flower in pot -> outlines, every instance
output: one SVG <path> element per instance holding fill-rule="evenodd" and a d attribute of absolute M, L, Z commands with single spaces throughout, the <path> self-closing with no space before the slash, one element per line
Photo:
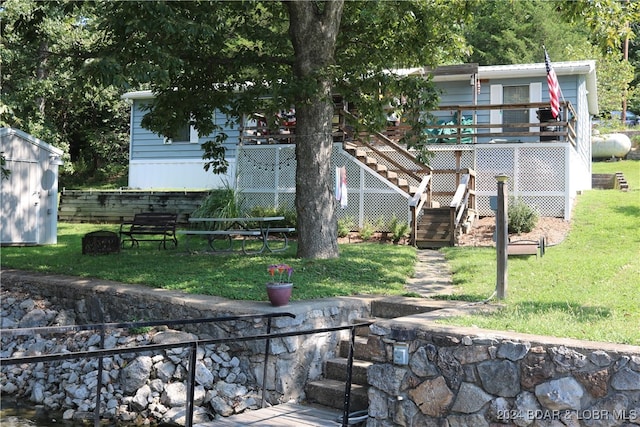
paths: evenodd
<path fill-rule="evenodd" d="M 283 306 L 288 304 L 291 296 L 293 285 L 291 281 L 291 277 L 293 272 L 293 268 L 286 264 L 278 264 L 268 266 L 268 272 L 272 279 L 266 284 L 267 294 L 272 305 L 275 306 Z"/>

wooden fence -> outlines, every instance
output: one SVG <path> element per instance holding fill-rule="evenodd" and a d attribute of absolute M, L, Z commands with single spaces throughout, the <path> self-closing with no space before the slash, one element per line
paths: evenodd
<path fill-rule="evenodd" d="M 118 190 L 69 190 L 63 189 L 60 193 L 58 212 L 58 221 L 69 222 L 108 223 L 120 223 L 125 220 L 130 220 L 136 212 L 165 212 L 178 214 L 178 222 L 185 225 L 189 217 L 194 210 L 200 206 L 208 194 L 208 191 L 152 191 Z"/>

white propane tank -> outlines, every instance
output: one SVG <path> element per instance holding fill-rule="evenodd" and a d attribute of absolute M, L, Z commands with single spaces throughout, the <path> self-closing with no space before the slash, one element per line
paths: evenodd
<path fill-rule="evenodd" d="M 592 159 L 610 158 L 615 157 L 621 158 L 627 155 L 631 148 L 631 140 L 627 135 L 618 133 L 606 134 L 600 136 L 592 135 Z"/>

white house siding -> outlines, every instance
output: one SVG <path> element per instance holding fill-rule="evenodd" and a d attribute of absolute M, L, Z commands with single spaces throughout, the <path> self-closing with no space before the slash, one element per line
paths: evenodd
<path fill-rule="evenodd" d="M 171 190 L 179 189 L 198 190 L 205 190 L 217 188 L 234 188 L 236 159 L 228 159 L 229 167 L 226 174 L 215 174 L 210 170 L 204 171 L 204 161 L 192 159 L 178 159 L 171 158 L 166 159 L 139 160 L 130 162 L 128 183 L 130 188 L 150 190 L 154 189 Z"/>
<path fill-rule="evenodd" d="M 179 142 L 169 143 L 164 137 L 142 127 L 141 122 L 145 112 L 143 107 L 151 101 L 151 94 L 146 98 L 141 98 L 138 92 L 133 99 L 130 128 L 130 162 L 128 186 L 132 188 L 147 189 L 174 189 L 178 188 L 201 189 L 220 188 L 229 185 L 233 186 L 233 179 L 235 172 L 236 147 L 239 140 L 239 131 L 238 126 L 230 127 L 226 125 L 227 117 L 216 111 L 216 123 L 224 127 L 223 132 L 228 136 L 224 146 L 226 159 L 230 165 L 227 174 L 215 175 L 212 171 L 205 172 L 203 168 L 205 162 L 202 158 L 203 153 L 201 144 L 216 137 L 218 131 L 204 137 L 192 138 L 192 142 Z"/>
<path fill-rule="evenodd" d="M 9 128 L 0 128 L 0 149 L 4 154 L 6 161 L 6 167 L 11 173 L 8 179 L 2 179 L 0 193 L 1 217 L 0 244 L 57 244 L 57 208 L 58 168 L 61 163 L 62 151 L 20 130 Z"/>

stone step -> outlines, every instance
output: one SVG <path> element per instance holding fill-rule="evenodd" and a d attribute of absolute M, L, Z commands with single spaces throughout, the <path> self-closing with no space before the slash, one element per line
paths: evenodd
<path fill-rule="evenodd" d="M 306 400 L 310 402 L 341 410 L 344 406 L 345 382 L 328 379 L 310 382 L 306 385 Z M 350 412 L 368 409 L 368 402 L 367 387 L 353 383 L 351 387 L 350 406 Z"/>
<path fill-rule="evenodd" d="M 383 318 L 395 318 L 409 316 L 444 309 L 450 309 L 459 308 L 460 301 L 434 300 L 426 298 L 416 298 L 397 296 L 391 296 L 383 299 L 372 301 L 371 311 L 376 317 Z"/>
<path fill-rule="evenodd" d="M 366 361 L 386 361 L 386 349 L 384 344 L 379 337 L 366 337 L 356 336 L 355 338 L 353 354 L 354 359 Z M 348 358 L 350 342 L 349 340 L 344 340 L 340 342 L 339 351 L 339 357 Z"/>
<path fill-rule="evenodd" d="M 348 359 L 340 357 L 328 360 L 325 363 L 325 378 L 344 382 L 347 378 L 347 371 Z M 352 384 L 368 385 L 367 378 L 367 368 L 372 365 L 373 362 L 355 359 L 354 358 L 352 368 Z"/>

